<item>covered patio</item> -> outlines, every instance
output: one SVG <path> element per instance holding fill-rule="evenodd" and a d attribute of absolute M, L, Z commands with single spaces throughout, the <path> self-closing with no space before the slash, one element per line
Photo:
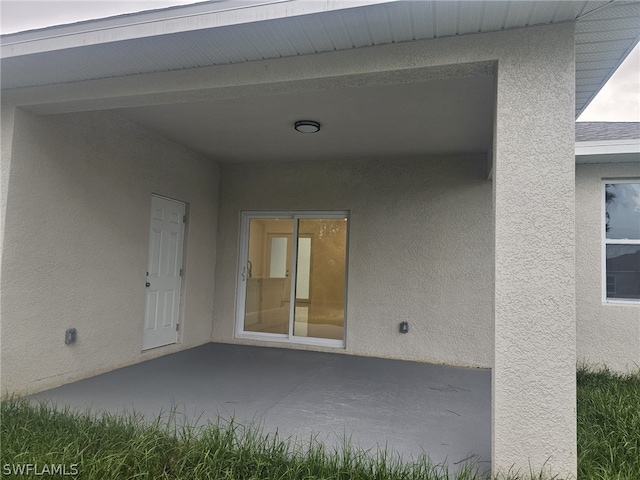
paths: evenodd
<path fill-rule="evenodd" d="M 202 425 L 219 417 L 261 426 L 265 432 L 276 432 L 283 437 L 295 437 L 302 442 L 315 438 L 330 448 L 340 446 L 346 437 L 354 445 L 374 451 L 379 447 L 397 453 L 407 462 L 425 453 L 436 463 L 446 463 L 450 469 L 456 469 L 466 462 L 472 462 L 483 470 L 490 470 L 491 440 L 491 372 L 487 369 L 477 369 L 310 351 L 211 343 L 155 359 L 32 395 L 31 399 L 48 401 L 75 409 L 112 412 L 135 411 L 151 419 L 174 409 L 191 423 Z"/>
<path fill-rule="evenodd" d="M 595 213 L 603 178 L 636 178 L 632 170 L 591 170 L 583 190 L 593 203 L 576 201 L 575 118 L 636 43 L 639 2 L 460 2 L 367 0 L 362 2 L 248 1 L 222 0 L 11 34 L 2 37 L 2 193 L 0 200 L 2 263 L 2 390 L 94 410 L 132 409 L 153 417 L 174 407 L 202 423 L 219 415 L 262 424 L 265 430 L 338 444 L 346 437 L 364 448 L 387 446 L 409 460 L 425 451 L 435 461 L 457 466 L 469 458 L 497 472 L 534 470 L 569 478 L 577 474 L 575 361 L 588 356 L 587 337 L 609 346 L 604 359 L 618 348 L 605 314 L 580 324 L 575 312 L 602 311 L 599 269 L 601 224 Z M 588 237 L 590 263 L 581 264 L 578 247 Z M 619 335 L 633 336 L 635 323 L 629 321 Z M 130 365 L 95 378 L 47 389 Z M 332 333 L 312 331 L 320 324 Z"/>

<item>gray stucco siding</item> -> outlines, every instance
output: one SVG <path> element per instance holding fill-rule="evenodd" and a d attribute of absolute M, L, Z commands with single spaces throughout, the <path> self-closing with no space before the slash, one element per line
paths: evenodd
<path fill-rule="evenodd" d="M 637 179 L 640 184 L 640 163 L 627 163 L 623 164 L 605 164 L 577 165 L 576 170 L 576 203 L 578 207 L 576 213 L 576 299 L 577 321 L 577 352 L 579 361 L 594 366 L 607 366 L 613 370 L 622 372 L 635 371 L 640 364 L 640 304 L 604 302 L 603 297 L 602 227 L 603 223 L 603 180 L 607 179 L 611 181 Z"/>
<path fill-rule="evenodd" d="M 491 182 L 486 179 L 486 159 L 484 154 L 407 159 L 396 159 L 230 165 L 222 166 L 219 231 L 227 233 L 219 238 L 216 283 L 213 337 L 215 341 L 265 344 L 261 342 L 234 339 L 234 327 L 240 212 L 255 210 L 292 211 L 326 210 L 349 211 L 350 219 L 348 271 L 346 349 L 332 349 L 337 353 L 343 353 L 483 367 L 492 366 L 492 336 L 491 287 L 492 279 Z M 410 322 L 410 334 L 399 334 L 400 321 Z"/>
<path fill-rule="evenodd" d="M 17 110 L 11 156 L 2 265 L 2 392 L 35 391 L 210 341 L 213 302 L 217 209 L 218 169 L 216 164 L 110 113 L 88 113 L 41 117 Z M 187 271 L 181 316 L 185 329 L 179 344 L 141 354 L 151 199 L 152 192 L 177 199 L 189 204 L 191 217 L 187 234 Z M 77 328 L 78 341 L 75 345 L 65 346 L 64 336 L 66 328 Z"/>

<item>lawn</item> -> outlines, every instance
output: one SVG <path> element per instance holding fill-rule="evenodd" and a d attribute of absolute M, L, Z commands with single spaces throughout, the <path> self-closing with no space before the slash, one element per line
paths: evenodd
<path fill-rule="evenodd" d="M 316 442 L 303 446 L 277 436 L 262 434 L 258 429 L 232 423 L 221 423 L 195 428 L 185 424 L 175 415 L 163 416 L 150 425 L 139 415 L 119 416 L 57 410 L 46 404 L 32 404 L 23 399 L 4 399 L 1 406 L 0 461 L 4 478 L 156 479 L 301 480 L 442 480 L 450 478 L 442 467 L 432 466 L 426 457 L 415 463 L 403 464 L 388 452 L 364 452 L 345 444 L 340 451 L 329 451 Z M 640 373 L 622 376 L 605 371 L 594 372 L 583 368 L 578 373 L 578 466 L 580 479 L 640 480 Z M 481 478 L 475 471 L 469 470 L 458 473 L 457 480 L 472 480 Z M 512 480 L 531 477 L 511 475 Z"/>
<path fill-rule="evenodd" d="M 605 370 L 594 371 L 582 367 L 577 375 L 578 478 L 593 480 L 640 480 L 640 372 L 630 375 L 616 375 Z"/>

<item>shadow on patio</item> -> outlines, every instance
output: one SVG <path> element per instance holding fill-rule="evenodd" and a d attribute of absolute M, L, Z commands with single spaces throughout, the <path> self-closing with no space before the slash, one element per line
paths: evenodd
<path fill-rule="evenodd" d="M 340 445 L 345 437 L 351 439 L 351 443 L 366 449 L 387 448 L 401 455 L 406 462 L 426 452 L 434 463 L 446 462 L 452 470 L 469 460 L 477 463 L 482 471 L 490 467 L 491 441 L 491 370 L 463 368 L 394 360 L 295 350 L 210 343 L 199 347 L 162 357 L 36 394 L 31 397 L 77 408 L 110 411 L 134 410 L 152 419 L 174 407 L 190 420 L 202 424 L 219 416 L 226 419 L 233 417 L 240 423 L 252 422 L 262 426 L 265 432 L 278 432 L 282 437 L 294 436 L 304 442 L 313 436 L 330 447 Z"/>

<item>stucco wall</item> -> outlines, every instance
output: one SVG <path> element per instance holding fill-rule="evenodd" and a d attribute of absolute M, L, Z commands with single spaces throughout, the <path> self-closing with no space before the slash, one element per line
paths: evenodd
<path fill-rule="evenodd" d="M 576 400 L 575 233 L 574 84 L 575 74 L 574 25 L 566 24 L 551 28 L 523 31 L 499 62 L 494 137 L 494 164 L 495 290 L 493 396 L 493 470 L 510 470 L 513 465 L 525 473 L 547 470 L 561 477 L 570 477 L 576 474 Z"/>
<path fill-rule="evenodd" d="M 331 350 L 353 354 L 487 367 L 492 365 L 492 264 L 491 183 L 486 178 L 486 160 L 484 156 L 455 156 L 438 158 L 367 160 L 336 162 L 227 165 L 222 167 L 219 230 L 226 233 L 219 238 L 216 281 L 213 340 L 222 342 L 259 343 L 251 340 L 234 340 L 234 328 L 240 211 L 248 210 L 348 210 L 350 214 L 346 350 Z M 397 327 L 402 320 L 410 323 L 410 334 L 400 334 Z"/>
<path fill-rule="evenodd" d="M 95 113 L 40 117 L 17 110 L 12 148 L 2 269 L 2 392 L 34 391 L 209 341 L 211 332 L 217 213 L 218 168 L 216 164 L 112 114 Z M 181 312 L 182 336 L 180 344 L 141 353 L 150 210 L 152 192 L 188 203 L 190 215 L 186 236 L 186 264 Z M 67 347 L 64 342 L 65 329 L 77 327 L 78 343 Z"/>
<path fill-rule="evenodd" d="M 592 365 L 605 365 L 613 370 L 624 372 L 637 370 L 640 366 L 640 305 L 602 303 L 602 215 L 603 179 L 640 179 L 640 163 L 628 163 L 626 164 L 605 164 L 577 165 L 576 170 L 576 203 L 578 207 L 576 213 L 576 298 L 577 324 L 577 353 L 579 361 Z"/>
<path fill-rule="evenodd" d="M 562 476 L 576 475 L 575 395 L 576 333 L 575 312 L 574 147 L 573 143 L 574 79 L 574 24 L 566 24 L 397 44 L 330 53 L 87 82 L 16 91 L 14 101 L 45 113 L 185 102 L 374 84 L 402 83 L 487 73 L 486 65 L 497 66 L 497 94 L 494 151 L 493 216 L 484 214 L 491 198 L 474 193 L 457 203 L 469 190 L 448 182 L 453 174 L 465 186 L 467 168 L 456 171 L 444 161 L 431 162 L 429 175 L 412 163 L 405 177 L 385 163 L 324 163 L 322 168 L 306 165 L 278 166 L 273 173 L 271 166 L 225 167 L 216 283 L 213 338 L 231 341 L 233 331 L 238 213 L 241 208 L 336 209 L 352 211 L 350 248 L 363 254 L 351 254 L 347 342 L 355 341 L 352 353 L 402 351 L 404 357 L 458 363 L 492 364 L 491 354 L 476 359 L 473 345 L 493 338 L 493 470 L 546 468 Z M 116 325 L 103 322 L 104 345 L 130 342 Z M 485 294 L 495 322 L 474 326 L 469 321 L 482 311 Z M 471 256 L 480 241 L 473 235 L 486 230 L 490 245 L 493 219 L 493 247 Z M 66 158 L 64 150 L 75 146 L 76 136 L 66 130 L 58 158 Z M 476 264 L 488 282 L 481 292 L 470 275 Z M 405 336 L 394 335 L 399 320 L 410 320 L 413 332 Z M 478 302 L 454 299 L 450 292 L 468 285 L 459 294 L 477 296 Z M 91 291 L 89 276 L 78 283 L 79 291 Z M 460 213 L 462 206 L 481 209 L 476 216 Z M 75 241 L 75 237 L 56 231 L 56 241 Z M 388 223 L 384 241 L 377 241 L 383 219 Z M 496 261 L 490 273 L 481 268 L 486 258 Z M 120 142 L 118 135 L 108 131 L 105 142 Z M 464 225 L 458 214 L 470 223 L 450 231 L 443 224 Z M 99 358 L 104 365 L 122 357 L 115 355 Z M 424 199 L 426 185 L 436 190 L 430 200 Z M 51 144 L 56 126 L 43 130 Z M 487 325 L 494 327 L 485 337 L 475 335 Z M 460 274 L 456 277 L 439 278 L 446 269 Z M 38 264 L 34 259 L 30 279 L 39 275 Z M 434 249 L 428 261 L 424 261 L 425 245 Z M 432 178 L 452 187 L 446 193 Z M 24 315 L 33 319 L 47 312 L 37 311 Z M 168 170 L 168 176 L 179 176 L 182 169 Z M 428 241 L 420 245 L 416 233 L 424 235 Z M 52 201 L 43 212 L 51 213 L 56 204 Z M 68 293 L 52 288 L 48 296 Z M 46 220 L 48 215 L 39 211 L 34 218 Z M 468 254 L 460 261 L 455 247 Z M 399 249 L 384 256 L 394 242 Z M 67 202 L 74 215 L 77 202 Z M 473 175 L 479 184 L 485 172 Z M 368 172 L 379 167 L 375 180 Z M 425 215 L 436 224 L 423 223 Z M 141 277 L 128 286 L 136 288 Z M 315 179 L 327 188 L 318 189 Z M 407 318 L 396 318 L 401 310 Z M 350 307 L 354 301 L 362 310 Z"/>

